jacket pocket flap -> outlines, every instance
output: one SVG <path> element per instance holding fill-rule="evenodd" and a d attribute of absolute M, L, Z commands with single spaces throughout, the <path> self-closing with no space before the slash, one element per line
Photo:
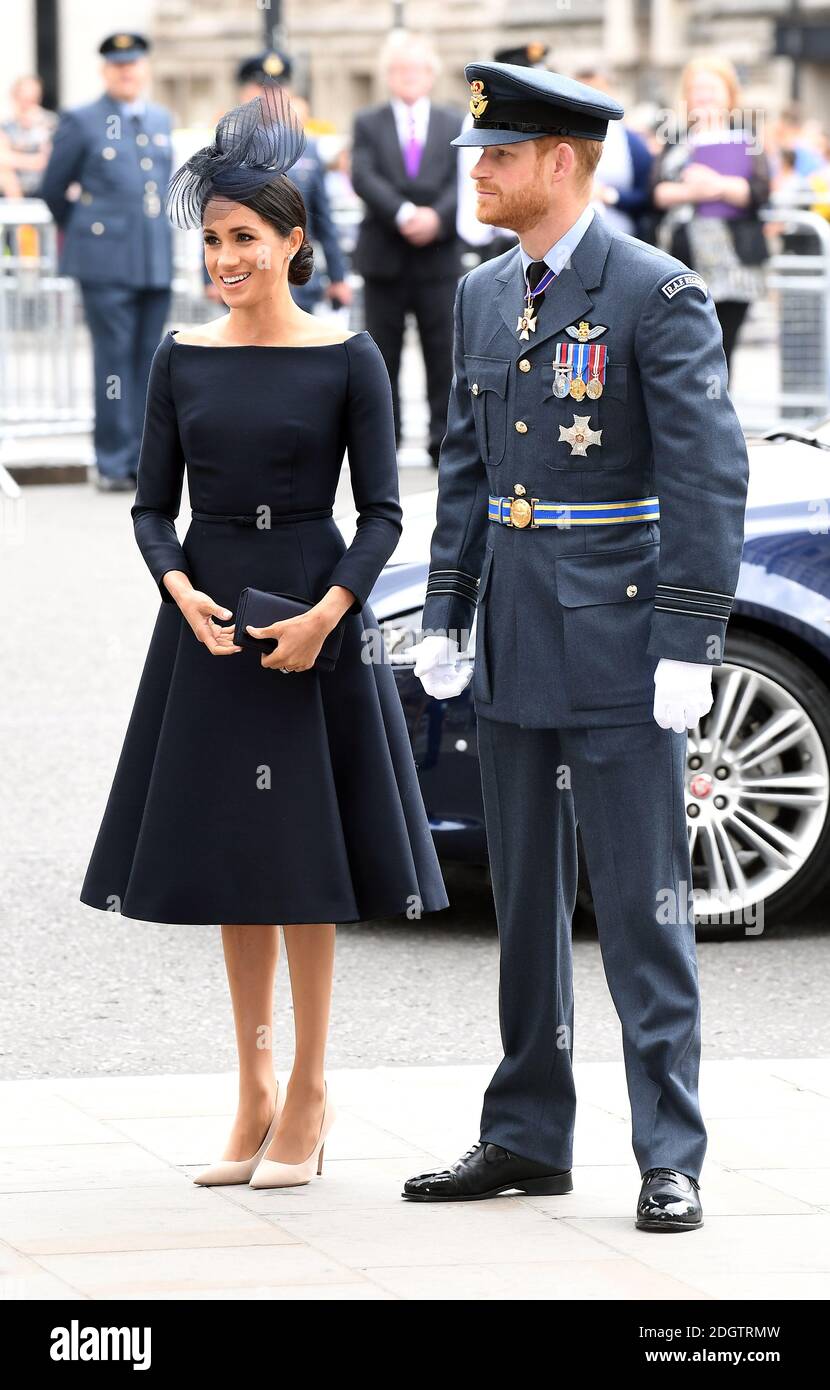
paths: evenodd
<path fill-rule="evenodd" d="M 465 363 L 470 391 L 475 396 L 486 390 L 491 390 L 505 399 L 510 365 L 510 360 L 494 359 L 475 355 L 465 354 Z"/>
<path fill-rule="evenodd" d="M 577 556 L 561 557 L 555 562 L 558 600 L 564 607 L 572 607 L 616 603 L 629 603 L 654 598 L 658 579 L 659 543 L 655 542 L 649 545 L 619 551 L 597 552 Z"/>

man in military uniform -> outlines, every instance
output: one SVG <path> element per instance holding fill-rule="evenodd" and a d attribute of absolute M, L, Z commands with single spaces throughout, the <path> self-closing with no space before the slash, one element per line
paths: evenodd
<path fill-rule="evenodd" d="M 599 91 L 552 73 L 493 63 L 467 66 L 474 125 L 454 142 L 475 143 L 482 152 L 474 170 L 481 219 L 517 230 L 520 246 L 464 275 L 455 300 L 454 376 L 439 468 L 439 495 L 424 618 L 415 671 L 436 699 L 458 695 L 469 679 L 457 657 L 477 609 L 474 691 L 487 835 L 500 941 L 500 1018 L 504 1055 L 485 1093 L 479 1141 L 452 1166 L 407 1180 L 403 1196 L 424 1200 L 477 1199 L 515 1188 L 532 1193 L 570 1192 L 574 1115 L 571 920 L 577 885 L 576 827 L 579 822 L 591 882 L 604 969 L 621 1023 L 635 1156 L 643 1179 L 635 1218 L 641 1229 L 690 1230 L 703 1220 L 697 1188 L 707 1139 L 698 1101 L 700 1011 L 684 789 L 687 732 L 712 705 L 711 671 L 722 659 L 725 630 L 739 571 L 748 469 L 745 441 L 729 397 L 721 331 L 705 282 L 674 258 L 608 226 L 590 207 L 591 181 L 609 119 L 624 115 L 618 103 Z"/>
<path fill-rule="evenodd" d="M 101 489 L 132 489 L 135 483 L 150 362 L 162 334 L 169 305 L 172 274 L 171 230 L 162 208 L 171 170 L 170 117 L 165 108 L 148 102 L 143 95 L 148 79 L 148 41 L 139 34 L 117 33 L 100 44 L 105 92 L 95 101 L 62 114 L 40 191 L 64 235 L 60 270 L 79 281 L 86 320 L 92 336 L 94 368 L 96 483 Z"/>
<path fill-rule="evenodd" d="M 351 304 L 352 294 L 338 231 L 332 215 L 325 176 L 325 166 L 316 141 L 309 137 L 304 152 L 287 173 L 302 195 L 307 211 L 307 233 L 309 240 L 321 246 L 325 257 L 327 285 L 316 265 L 310 279 L 303 286 L 293 285 L 289 288 L 293 298 L 304 311 L 312 312 L 325 296 L 335 308 Z M 268 85 L 279 85 L 283 87 L 300 112 L 303 104 L 293 93 L 290 86 L 293 69 L 291 57 L 284 50 L 270 49 L 241 61 L 237 71 L 240 101 L 248 101 L 259 95 Z"/>

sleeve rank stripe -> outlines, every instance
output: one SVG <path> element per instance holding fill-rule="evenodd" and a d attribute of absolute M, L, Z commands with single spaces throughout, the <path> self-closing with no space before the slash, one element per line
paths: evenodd
<path fill-rule="evenodd" d="M 448 579 L 439 579 L 434 581 L 430 580 L 427 585 L 426 590 L 427 594 L 433 593 L 436 587 L 440 587 L 444 590 L 451 590 L 473 596 L 477 595 L 477 584 Z"/>
<path fill-rule="evenodd" d="M 707 618 L 717 621 L 724 621 L 728 620 L 729 614 L 725 612 L 716 612 L 672 607 L 665 604 L 655 603 L 654 608 L 655 610 L 672 612 L 676 615 L 689 616 L 698 616 Z"/>
<path fill-rule="evenodd" d="M 731 604 L 733 595 L 720 592 L 695 589 L 682 586 L 671 585 L 663 582 L 657 584 L 657 590 L 665 594 L 692 594 L 702 596 L 708 596 L 712 598 L 729 600 Z"/>
<path fill-rule="evenodd" d="M 732 605 L 730 601 L 722 600 L 692 599 L 664 593 L 658 590 L 655 596 L 667 603 L 675 604 L 679 606 L 694 604 L 700 607 L 711 607 L 718 610 L 730 610 Z"/>

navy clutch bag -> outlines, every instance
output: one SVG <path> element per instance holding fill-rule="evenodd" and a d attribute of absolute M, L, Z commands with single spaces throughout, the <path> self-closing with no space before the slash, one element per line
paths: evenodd
<path fill-rule="evenodd" d="M 241 591 L 237 605 L 234 632 L 235 645 L 259 648 L 270 653 L 279 645 L 273 638 L 255 638 L 246 632 L 246 625 L 263 628 L 275 622 L 291 618 L 307 611 L 315 605 L 300 596 L 259 590 L 249 587 Z M 328 671 L 334 669 L 340 650 L 344 628 L 344 619 L 342 618 L 326 637 L 312 668 Z"/>

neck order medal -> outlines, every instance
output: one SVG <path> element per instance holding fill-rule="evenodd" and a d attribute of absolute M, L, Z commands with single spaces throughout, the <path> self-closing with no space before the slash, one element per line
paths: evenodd
<path fill-rule="evenodd" d="M 526 290 L 524 308 L 517 321 L 517 332 L 520 339 L 528 340 L 530 332 L 535 332 L 536 326 L 537 310 L 534 303 L 535 298 L 543 293 L 556 277 L 557 272 L 549 269 L 542 276 L 535 288 L 532 288 L 525 277 L 525 284 Z"/>

